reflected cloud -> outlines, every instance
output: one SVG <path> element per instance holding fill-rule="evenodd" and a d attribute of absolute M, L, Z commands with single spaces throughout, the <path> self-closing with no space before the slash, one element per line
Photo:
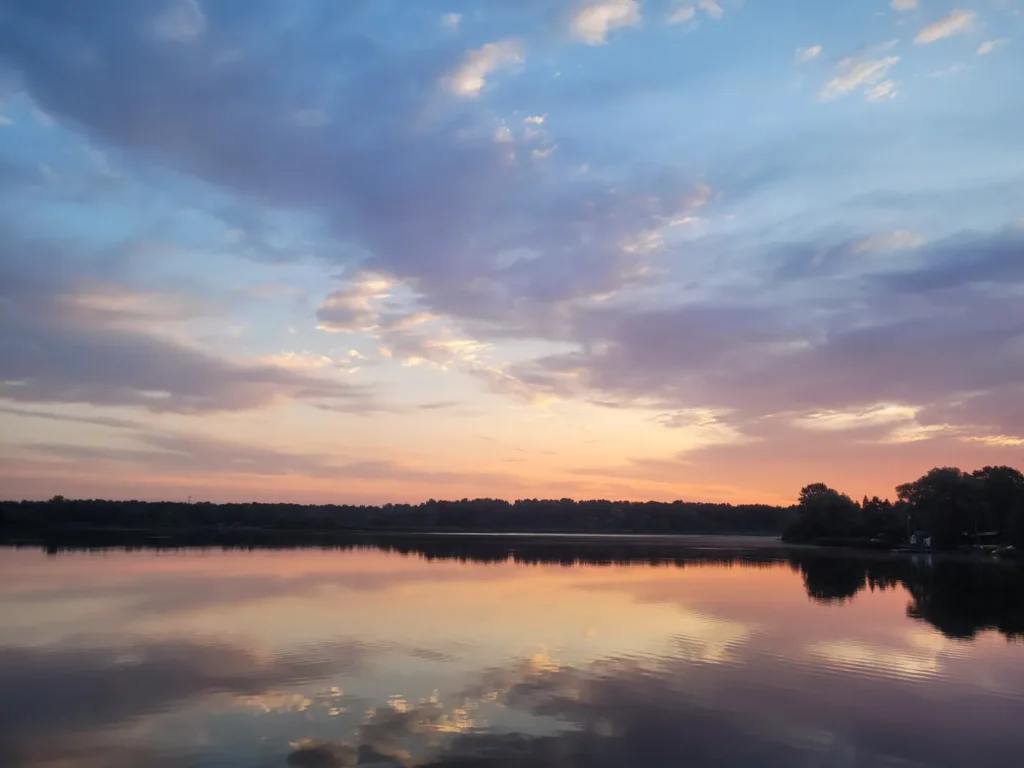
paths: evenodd
<path fill-rule="evenodd" d="M 977 764 L 996 765 L 999 757 L 1007 758 L 1007 745 L 985 743 L 983 735 L 935 731 L 929 740 L 893 737 L 924 714 L 933 723 L 957 722 L 961 703 L 930 703 L 921 690 L 907 687 L 895 692 L 893 704 L 872 710 L 862 706 L 876 694 L 884 682 L 866 683 L 850 678 L 829 678 L 835 691 L 815 702 L 819 690 L 798 671 L 748 656 L 746 665 L 724 673 L 676 659 L 606 660 L 583 667 L 566 667 L 536 670 L 527 663 L 514 664 L 507 672 L 509 680 L 525 669 L 531 672 L 498 695 L 502 706 L 552 719 L 559 724 L 555 733 L 470 733 L 461 735 L 423 765 L 458 766 L 670 765 L 684 756 L 688 766 L 747 765 L 768 768 L 799 765 L 927 766 L 973 754 Z M 989 703 L 984 714 L 970 714 L 971 726 L 993 716 L 1004 729 L 1012 716 Z M 797 675 L 792 687 L 781 685 L 786 675 Z M 847 707 L 834 708 L 839 701 L 847 701 Z"/>
<path fill-rule="evenodd" d="M 681 630 L 676 639 L 684 659 L 709 663 L 718 663 L 726 661 L 733 657 L 735 649 L 749 639 L 753 631 L 752 627 L 738 622 L 730 621 L 694 612 L 685 612 L 680 616 Z"/>
<path fill-rule="evenodd" d="M 0 648 L 0 765 L 19 768 L 100 767 L 222 765 L 226 768 L 344 766 L 471 768 L 667 765 L 683 759 L 693 766 L 1000 766 L 1016 754 L 1007 742 L 1021 713 L 1015 648 L 993 633 L 968 645 L 933 632 L 978 633 L 994 627 L 1012 638 L 1022 589 L 1018 570 L 967 563 L 789 549 L 740 552 L 688 549 L 679 544 L 594 542 L 587 555 L 596 565 L 581 566 L 580 544 L 492 537 L 475 549 L 472 542 L 394 541 L 416 558 L 353 551 L 303 552 L 294 560 L 272 555 L 214 558 L 220 570 L 201 567 L 205 558 L 147 557 L 146 567 L 162 571 L 163 581 L 129 567 L 139 559 L 117 556 L 117 580 L 137 588 L 122 592 L 130 606 L 174 581 L 239 582 L 273 573 L 283 584 L 271 595 L 301 594 L 344 619 L 353 639 L 338 638 L 336 622 L 308 630 L 291 610 L 260 610 L 265 625 L 246 625 L 260 637 L 274 637 L 273 622 L 293 621 L 297 626 L 278 649 L 220 639 L 74 637 L 46 645 Z M 379 587 L 371 595 L 319 592 L 351 575 L 328 571 L 347 560 L 354 579 Z M 28 578 L 73 564 L 72 558 L 39 559 L 39 571 L 23 570 Z M 583 637 L 591 625 L 615 635 L 614 622 L 635 623 L 620 637 Z M 569 621 L 525 613 L 539 605 L 572 615 Z M 386 592 L 411 580 L 422 585 L 417 593 Z M 92 606 L 89 588 L 67 598 Z M 299 563 L 309 571 L 292 579 L 286 569 Z M 46 588 L 73 581 L 66 570 Z M 170 619 L 189 631 L 184 612 Z M 208 603 L 222 613 L 231 600 Z M 238 631 L 227 619 L 215 627 Z"/>
<path fill-rule="evenodd" d="M 108 645 L 82 643 L 76 646 L 0 648 L 0 766 L 36 765 L 25 756 L 34 753 L 34 744 L 103 734 L 107 730 L 177 707 L 206 694 L 230 692 L 246 697 L 258 696 L 280 687 L 355 669 L 370 651 L 363 643 L 325 645 L 298 656 L 260 653 L 253 649 L 219 642 L 164 640 L 115 641 Z"/>
<path fill-rule="evenodd" d="M 810 645 L 807 651 L 813 655 L 822 657 L 831 665 L 840 667 L 859 674 L 873 674 L 892 675 L 903 678 L 931 677 L 941 672 L 941 665 L 935 653 L 928 654 L 923 651 L 917 654 L 898 650 L 880 648 L 853 642 L 820 642 Z"/>

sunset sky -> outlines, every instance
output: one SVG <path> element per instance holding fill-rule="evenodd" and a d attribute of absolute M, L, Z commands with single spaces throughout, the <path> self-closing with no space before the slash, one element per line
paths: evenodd
<path fill-rule="evenodd" d="M 487 496 L 790 502 L 808 481 L 883 497 L 933 466 L 1024 463 L 1024 0 L 591 0 L 0 0 L 0 498 L 67 496 L 359 503 Z"/>

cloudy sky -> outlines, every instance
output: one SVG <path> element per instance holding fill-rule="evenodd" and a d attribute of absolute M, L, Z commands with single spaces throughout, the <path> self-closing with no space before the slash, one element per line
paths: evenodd
<path fill-rule="evenodd" d="M 1024 13 L 1023 0 L 716 0 L 103 0 L 0 0 L 0 497 L 83 496 L 377 502 L 482 496 L 791 501 L 805 482 L 827 481 L 850 494 L 884 494 L 935 465 L 1021 464 L 1024 457 Z"/>

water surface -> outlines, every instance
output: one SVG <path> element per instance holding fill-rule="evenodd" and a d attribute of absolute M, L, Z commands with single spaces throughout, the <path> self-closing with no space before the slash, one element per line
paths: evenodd
<path fill-rule="evenodd" d="M 1024 587 L 1014 568 L 883 556 L 868 557 L 746 546 L 739 553 L 710 546 L 498 540 L 406 540 L 375 547 L 269 551 L 209 550 L 60 551 L 0 548 L 0 765 L 7 767 L 223 766 L 230 768 L 350 766 L 987 766 L 1021 765 L 1024 746 L 1024 645 L 1014 640 L 1024 628 Z"/>

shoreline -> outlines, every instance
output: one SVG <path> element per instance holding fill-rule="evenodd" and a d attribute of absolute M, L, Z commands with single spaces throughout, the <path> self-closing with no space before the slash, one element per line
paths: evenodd
<path fill-rule="evenodd" d="M 522 546 L 549 550 L 554 553 L 585 556 L 602 547 L 622 549 L 621 554 L 628 557 L 631 548 L 648 550 L 631 553 L 638 557 L 676 554 L 783 557 L 798 553 L 840 557 L 847 556 L 877 560 L 927 558 L 972 563 L 1014 564 L 1016 559 L 951 550 L 908 551 L 901 548 L 786 542 L 776 533 L 705 533 L 667 534 L 600 532 L 406 530 L 381 530 L 365 529 L 310 531 L 282 529 L 229 527 L 177 528 L 124 528 L 94 527 L 82 528 L 0 530 L 0 548 L 38 548 L 54 551 L 77 551 L 123 549 L 294 549 L 362 547 L 409 545 L 410 551 L 416 551 L 415 543 L 456 544 L 496 547 L 508 544 L 510 557 Z"/>

